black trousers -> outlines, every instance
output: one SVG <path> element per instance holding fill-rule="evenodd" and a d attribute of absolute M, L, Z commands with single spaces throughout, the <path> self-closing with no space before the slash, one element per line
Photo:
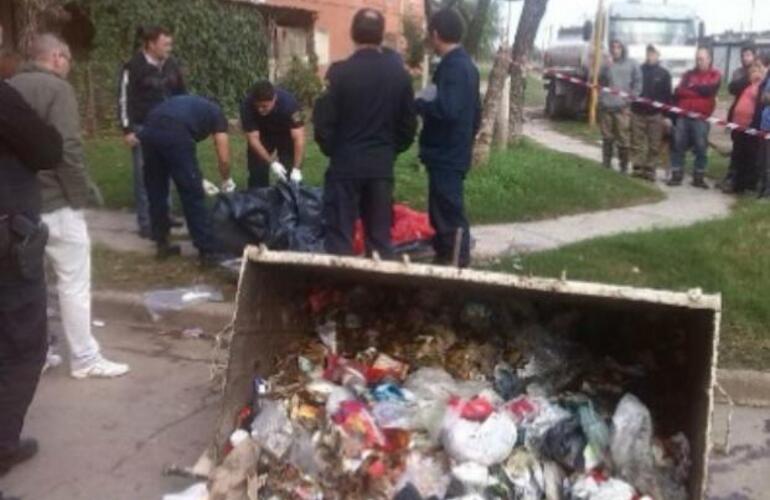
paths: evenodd
<path fill-rule="evenodd" d="M 464 182 L 466 173 L 462 171 L 428 167 L 429 179 L 429 215 L 431 224 L 436 232 L 433 243 L 437 263 L 444 264 L 451 264 L 454 252 L 457 230 L 461 231 L 459 254 L 459 266 L 464 267 L 470 266 L 470 230 L 464 207 Z"/>
<path fill-rule="evenodd" d="M 393 179 L 339 179 L 329 178 L 328 173 L 324 186 L 323 215 L 325 234 L 325 248 L 328 253 L 339 255 L 353 255 L 353 239 L 355 224 L 360 215 L 363 222 L 367 255 L 371 255 L 372 251 L 377 251 L 383 259 L 393 258 L 393 250 L 391 240 Z"/>
<path fill-rule="evenodd" d="M 759 180 L 758 155 L 760 144 L 760 138 L 736 131 L 732 131 L 733 147 L 731 155 L 730 169 L 733 173 L 733 179 L 734 187 L 736 192 L 741 192 L 746 190 L 755 189 Z"/>
<path fill-rule="evenodd" d="M 264 160 L 248 146 L 247 154 L 248 178 L 248 188 L 261 188 L 269 186 L 270 163 Z M 278 160 L 290 172 L 294 165 L 294 158 L 293 143 L 282 141 L 276 145 L 273 143 L 263 143 L 269 153 L 273 154 L 277 152 Z"/>
<path fill-rule="evenodd" d="M 16 450 L 26 414 L 35 393 L 47 351 L 46 285 L 42 280 L 39 284 L 25 285 L 25 290 L 17 290 L 18 295 L 4 298 L 0 289 L 0 456 Z"/>

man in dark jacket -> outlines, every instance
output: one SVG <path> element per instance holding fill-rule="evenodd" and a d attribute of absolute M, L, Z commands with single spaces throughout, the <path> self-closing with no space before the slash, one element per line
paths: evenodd
<path fill-rule="evenodd" d="M 134 193 L 135 207 L 140 234 L 146 238 L 150 238 L 149 205 L 143 179 L 143 156 L 137 134 L 141 130 L 150 111 L 170 96 L 184 94 L 186 90 L 180 65 L 171 55 L 173 40 L 171 33 L 163 27 L 152 27 L 142 30 L 142 48 L 124 66 L 120 76 L 118 108 L 119 119 L 123 131 L 125 144 L 131 149 L 134 181 Z"/>
<path fill-rule="evenodd" d="M 479 90 L 479 73 L 471 58 L 460 44 L 464 30 L 462 18 L 455 10 L 445 9 L 434 14 L 429 24 L 429 37 L 434 50 L 441 58 L 433 79 L 435 87 L 428 87 L 417 96 L 417 109 L 423 120 L 423 127 L 420 139 L 420 158 L 427 169 L 429 177 L 429 213 L 431 222 L 436 232 L 434 243 L 437 263 L 450 264 L 456 251 L 459 258 L 458 264 L 464 267 L 470 265 L 470 232 L 464 206 L 464 181 L 470 165 L 474 140 L 480 126 L 481 108 Z M 455 248 L 458 230 L 461 234 L 459 248 Z"/>
<path fill-rule="evenodd" d="M 270 81 L 264 80 L 256 83 L 241 104 L 241 125 L 247 140 L 248 188 L 268 187 L 269 183 L 269 174 L 271 170 L 278 179 L 284 181 L 289 179 L 297 183 L 302 182 L 301 165 L 304 158 L 305 144 L 305 131 L 303 118 L 299 103 L 293 95 L 284 89 L 274 87 Z"/>
<path fill-rule="evenodd" d="M 45 124 L 36 113 L 10 85 L 0 81 L 0 197 L 0 477 L 15 465 L 32 457 L 37 451 L 37 442 L 30 439 L 19 440 L 24 418 L 35 391 L 47 353 L 46 296 L 43 263 L 47 232 L 40 219 L 41 203 L 40 188 L 36 175 L 37 171 L 54 168 L 62 160 L 62 139 L 54 128 Z"/>
<path fill-rule="evenodd" d="M 391 231 L 394 163 L 398 154 L 407 150 L 414 141 L 417 123 L 414 108 L 414 96 L 410 77 L 397 60 L 381 48 L 385 23 L 383 15 L 375 10 L 367 8 L 357 11 L 352 24 L 352 37 L 356 47 L 355 53 L 346 60 L 332 65 L 327 72 L 327 91 L 316 103 L 313 116 L 315 137 L 322 151 L 330 160 L 325 179 L 323 212 L 326 251 L 333 254 L 353 255 L 353 226 L 360 215 L 363 221 L 367 252 L 377 251 L 383 259 L 392 256 Z"/>
<path fill-rule="evenodd" d="M 632 106 L 632 147 L 634 175 L 654 182 L 656 178 L 656 171 L 660 164 L 660 158 L 659 154 L 662 144 L 664 126 L 662 113 L 660 109 L 648 104 L 634 102 Z M 672 94 L 672 81 L 670 73 L 659 64 L 659 51 L 651 44 L 647 49 L 646 63 L 641 66 L 642 80 L 642 92 L 639 96 L 667 104 L 671 102 Z"/>
<path fill-rule="evenodd" d="M 194 244 L 200 254 L 201 265 L 216 265 L 224 258 L 215 239 L 208 211 L 206 207 L 202 173 L 198 164 L 196 144 L 209 137 L 213 137 L 222 183 L 222 190 L 228 192 L 234 190 L 235 186 L 230 176 L 230 155 L 228 135 L 228 121 L 222 109 L 214 102 L 199 96 L 184 95 L 172 97 L 156 107 L 148 116 L 145 125 L 138 138 L 142 141 L 145 166 L 145 182 L 149 198 L 152 232 L 152 237 L 157 245 L 159 259 L 180 253 L 180 247 L 170 245 L 168 240 L 170 228 L 169 208 L 166 202 L 169 194 L 170 181 L 173 180 L 179 194 L 187 224 Z"/>
<path fill-rule="evenodd" d="M 681 186 L 683 179 L 686 154 L 690 147 L 694 149 L 695 159 L 692 185 L 704 189 L 710 188 L 704 178 L 708 160 L 708 137 L 710 129 L 710 124 L 704 120 L 687 116 L 678 116 L 673 132 L 673 143 L 671 159 L 671 177 L 667 184 L 671 186 Z M 721 83 L 721 73 L 713 67 L 711 51 L 707 48 L 702 47 L 697 50 L 696 59 L 696 68 L 686 72 L 675 92 L 675 104 L 686 112 L 697 113 L 705 117 L 710 117 L 716 106 L 716 99 Z"/>

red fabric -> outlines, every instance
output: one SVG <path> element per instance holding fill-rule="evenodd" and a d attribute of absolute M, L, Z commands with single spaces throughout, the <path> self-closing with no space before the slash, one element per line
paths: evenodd
<path fill-rule="evenodd" d="M 735 106 L 733 113 L 733 121 L 738 124 L 744 127 L 750 127 L 754 117 L 756 107 L 756 103 L 759 92 L 759 83 L 755 83 L 746 88 L 739 98 Z"/>
<path fill-rule="evenodd" d="M 405 205 L 396 203 L 393 207 L 393 221 L 391 231 L 391 238 L 393 246 L 416 241 L 423 241 L 433 239 L 435 232 L 430 224 L 428 214 L 416 211 Z M 353 247 L 355 254 L 360 255 L 365 252 L 365 247 L 363 225 L 360 219 L 356 223 L 353 243 Z"/>
<path fill-rule="evenodd" d="M 687 111 L 700 113 L 706 116 L 711 116 L 715 109 L 716 105 L 716 98 L 721 80 L 721 73 L 717 70 L 712 68 L 706 71 L 692 70 L 688 71 L 683 77 L 680 84 L 677 88 L 675 94 L 676 105 L 681 108 Z M 705 96 L 698 92 L 698 88 L 710 90 L 709 95 Z"/>

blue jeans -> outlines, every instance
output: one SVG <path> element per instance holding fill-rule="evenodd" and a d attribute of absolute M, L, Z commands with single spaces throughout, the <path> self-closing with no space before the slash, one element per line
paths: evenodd
<path fill-rule="evenodd" d="M 672 174 L 681 176 L 684 172 L 686 154 L 691 148 L 695 154 L 694 170 L 694 174 L 703 175 L 707 166 L 708 137 L 710 129 L 710 124 L 706 122 L 686 117 L 679 117 L 675 125 L 673 132 L 673 139 L 671 159 L 671 166 Z"/>
<path fill-rule="evenodd" d="M 216 252 L 218 248 L 214 237 L 208 210 L 205 203 L 205 195 L 202 185 L 202 177 L 197 158 L 195 141 L 184 131 L 145 128 L 142 135 L 144 159 L 145 164 L 144 175 L 148 197 L 153 239 L 157 242 L 167 242 L 170 229 L 170 218 L 168 201 L 170 185 L 172 179 L 180 198 L 184 214 L 191 237 L 195 246 L 201 254 Z"/>
<path fill-rule="evenodd" d="M 464 182 L 466 173 L 458 170 L 435 168 L 428 166 L 427 169 L 429 177 L 429 215 L 431 224 L 436 232 L 433 243 L 437 263 L 451 264 L 455 248 L 456 232 L 461 229 L 461 234 L 458 264 L 462 267 L 470 266 L 470 231 L 464 205 Z"/>
<path fill-rule="evenodd" d="M 141 143 L 131 148 L 133 172 L 133 182 L 134 204 L 137 216 L 137 220 L 138 226 L 141 232 L 149 233 L 151 229 L 150 222 L 148 197 L 144 179 L 144 161 Z M 137 136 L 141 131 L 141 127 L 136 127 Z"/>

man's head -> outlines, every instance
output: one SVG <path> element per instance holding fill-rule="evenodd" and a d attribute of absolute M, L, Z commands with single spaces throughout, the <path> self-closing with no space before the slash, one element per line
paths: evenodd
<path fill-rule="evenodd" d="M 70 72 L 72 65 L 72 56 L 68 45 L 58 37 L 52 34 L 42 34 L 35 37 L 30 44 L 28 48 L 28 59 L 38 66 L 48 70 L 63 78 L 67 78 Z"/>
<path fill-rule="evenodd" d="M 435 52 L 439 55 L 443 55 L 460 43 L 464 37 L 465 31 L 465 25 L 463 20 L 459 13 L 453 9 L 446 8 L 438 11 L 431 18 L 428 27 L 428 34 L 429 40 Z"/>
<path fill-rule="evenodd" d="M 648 45 L 646 51 L 646 60 L 647 64 L 652 65 L 658 65 L 660 58 L 660 54 L 657 48 L 653 45 Z"/>
<path fill-rule="evenodd" d="M 621 41 L 617 40 L 612 40 L 610 44 L 610 51 L 613 61 L 619 61 L 625 58 L 625 47 Z"/>
<path fill-rule="evenodd" d="M 385 26 L 385 20 L 383 15 L 379 11 L 369 8 L 359 9 L 354 16 L 351 28 L 351 36 L 355 44 L 361 46 L 378 46 L 382 44 L 384 36 Z"/>
<path fill-rule="evenodd" d="M 255 109 L 260 115 L 265 116 L 269 115 L 274 109 L 276 102 L 276 95 L 274 87 L 270 81 L 264 80 L 256 84 L 253 90 L 253 94 L 254 98 L 253 103 Z"/>
<path fill-rule="evenodd" d="M 700 71 L 705 71 L 709 70 L 712 66 L 712 58 L 711 51 L 706 47 L 699 47 L 696 53 L 696 68 Z"/>
<path fill-rule="evenodd" d="M 741 52 L 741 58 L 742 64 L 744 68 L 749 69 L 756 60 L 756 48 L 753 44 L 749 44 L 742 47 Z"/>
<path fill-rule="evenodd" d="M 170 31 L 163 27 L 158 26 L 155 26 L 144 29 L 142 34 L 143 46 L 145 52 L 158 61 L 164 61 L 169 58 L 173 49 L 173 37 Z"/>

